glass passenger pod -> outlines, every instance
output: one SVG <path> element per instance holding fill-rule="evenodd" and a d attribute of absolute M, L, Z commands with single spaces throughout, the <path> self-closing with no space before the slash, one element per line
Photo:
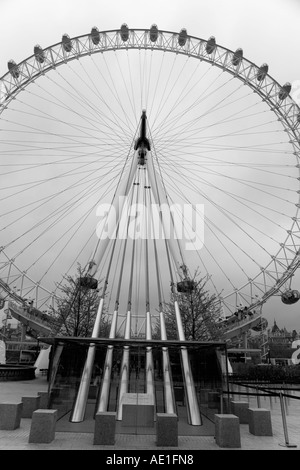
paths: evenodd
<path fill-rule="evenodd" d="M 40 45 L 36 45 L 34 48 L 34 54 L 37 61 L 37 62 L 42 63 L 43 63 L 45 59 L 45 55 L 43 50 Z"/>
<path fill-rule="evenodd" d="M 79 283 L 80 287 L 83 287 L 89 289 L 96 290 L 98 287 L 98 283 L 97 279 L 93 278 L 90 276 L 87 276 L 79 278 Z"/>
<path fill-rule="evenodd" d="M 177 291 L 180 293 L 190 293 L 194 290 L 195 286 L 194 281 L 193 281 L 189 279 L 185 279 L 177 283 Z"/>
<path fill-rule="evenodd" d="M 280 92 L 279 90 L 278 96 L 281 101 L 285 99 L 289 94 L 291 90 L 292 87 L 290 83 L 288 82 L 282 86 Z"/>
<path fill-rule="evenodd" d="M 257 77 L 256 77 L 258 81 L 263 81 L 266 76 L 268 72 L 268 65 L 265 63 L 264 62 L 259 68 L 257 72 Z"/>
<path fill-rule="evenodd" d="M 153 24 L 150 29 L 150 41 L 152 42 L 156 42 L 156 41 L 158 37 L 158 29 L 156 24 Z"/>
<path fill-rule="evenodd" d="M 123 42 L 126 42 L 128 40 L 129 36 L 129 30 L 127 24 L 123 23 L 125 24 L 122 24 L 120 31 L 121 38 Z"/>
<path fill-rule="evenodd" d="M 243 50 L 240 48 L 238 48 L 234 53 L 232 58 L 232 62 L 233 66 L 237 66 L 241 63 L 243 56 Z"/>
<path fill-rule="evenodd" d="M 265 318 L 261 318 L 259 323 L 252 327 L 250 328 L 253 330 L 257 332 L 260 332 L 267 328 L 268 324 L 268 322 Z"/>
<path fill-rule="evenodd" d="M 300 295 L 299 291 L 295 290 L 288 290 L 281 295 L 281 299 L 284 304 L 290 305 L 295 303 L 299 300 L 300 296 Z"/>
<path fill-rule="evenodd" d="M 62 37 L 62 44 L 63 48 L 66 52 L 70 52 L 72 49 L 72 42 L 68 34 L 64 34 Z"/>
<path fill-rule="evenodd" d="M 184 27 L 180 32 L 178 38 L 178 42 L 179 46 L 183 47 L 186 43 L 187 37 L 187 31 Z"/>
<path fill-rule="evenodd" d="M 5 301 L 4 298 L 0 297 L 0 309 L 3 309 L 5 305 Z"/>
<path fill-rule="evenodd" d="M 19 68 L 15 61 L 13 60 L 9 60 L 8 63 L 8 69 L 11 74 L 13 78 L 17 79 L 19 77 L 20 73 Z"/>
<path fill-rule="evenodd" d="M 97 27 L 93 27 L 91 31 L 91 38 L 94 45 L 98 45 L 100 41 L 100 35 L 99 31 Z"/>
<path fill-rule="evenodd" d="M 206 51 L 208 54 L 212 54 L 214 51 L 216 47 L 216 41 L 214 36 L 211 36 L 208 40 L 205 47 Z"/>

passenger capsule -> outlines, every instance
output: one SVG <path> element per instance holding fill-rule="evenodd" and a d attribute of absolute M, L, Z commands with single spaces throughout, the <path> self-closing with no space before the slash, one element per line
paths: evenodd
<path fill-rule="evenodd" d="M 290 305 L 295 303 L 299 300 L 300 296 L 300 295 L 299 291 L 295 290 L 288 290 L 281 295 L 281 299 L 284 304 Z"/>
<path fill-rule="evenodd" d="M 212 54 L 214 51 L 216 47 L 216 41 L 214 36 L 211 36 L 208 40 L 206 44 L 206 51 L 208 54 Z"/>
<path fill-rule="evenodd" d="M 34 54 L 36 59 L 39 63 L 43 63 L 45 59 L 45 55 L 43 50 L 40 45 L 36 45 L 34 48 Z"/>
<path fill-rule="evenodd" d="M 257 77 L 256 77 L 258 81 L 262 81 L 266 76 L 268 72 L 268 65 L 265 63 L 259 67 L 259 68 L 257 72 Z"/>
<path fill-rule="evenodd" d="M 121 31 L 121 38 L 125 43 L 128 39 L 129 37 L 129 30 L 127 24 L 123 23 L 125 24 L 122 24 L 121 28 L 120 32 Z"/>
<path fill-rule="evenodd" d="M 286 99 L 290 92 L 292 87 L 290 83 L 288 82 L 281 87 L 280 93 L 279 91 L 278 96 L 281 101 L 282 100 Z"/>
<path fill-rule="evenodd" d="M 178 38 L 178 42 L 179 46 L 183 47 L 186 43 L 187 37 L 187 30 L 183 28 L 180 32 Z"/>
<path fill-rule="evenodd" d="M 150 41 L 152 42 L 156 42 L 156 41 L 158 37 L 158 29 L 156 24 L 153 24 L 150 29 Z"/>
<path fill-rule="evenodd" d="M 243 50 L 240 48 L 238 48 L 234 53 L 232 59 L 232 63 L 234 66 L 238 66 L 242 60 L 243 56 Z"/>
<path fill-rule="evenodd" d="M 9 71 L 13 77 L 14 79 L 18 78 L 20 74 L 18 65 L 16 63 L 14 60 L 10 60 L 8 63 L 8 67 Z"/>
<path fill-rule="evenodd" d="M 4 298 L 0 297 L 0 309 L 3 309 L 5 305 L 5 301 Z"/>
<path fill-rule="evenodd" d="M 91 37 L 93 44 L 97 45 L 98 43 L 99 45 L 100 39 L 100 35 L 99 31 L 97 27 L 93 27 L 91 31 Z"/>
<path fill-rule="evenodd" d="M 300 113 L 298 113 L 297 118 L 297 122 L 300 123 Z"/>
<path fill-rule="evenodd" d="M 193 281 L 189 279 L 184 279 L 184 280 L 177 283 L 177 291 L 180 293 L 191 293 L 194 289 L 195 286 Z"/>
<path fill-rule="evenodd" d="M 70 52 L 72 49 L 72 42 L 69 36 L 70 35 L 64 34 L 62 37 L 62 45 L 64 49 L 66 52 Z"/>
<path fill-rule="evenodd" d="M 98 288 L 98 283 L 97 279 L 93 278 L 90 276 L 84 276 L 86 277 L 82 277 L 79 279 L 79 283 L 80 287 L 83 287 L 88 289 L 92 289 L 94 290 Z"/>
<path fill-rule="evenodd" d="M 259 323 L 252 327 L 250 328 L 253 330 L 257 332 L 260 332 L 267 328 L 268 324 L 268 322 L 265 318 L 261 318 L 259 322 Z"/>

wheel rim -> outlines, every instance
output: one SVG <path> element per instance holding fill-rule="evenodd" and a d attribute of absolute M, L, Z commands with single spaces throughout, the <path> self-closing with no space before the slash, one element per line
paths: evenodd
<path fill-rule="evenodd" d="M 75 243 L 70 252 L 75 249 L 86 259 L 85 247 L 91 249 L 94 226 L 90 226 L 89 236 L 84 239 L 79 250 L 76 238 L 80 227 L 87 224 L 86 214 L 92 214 L 101 200 L 112 195 L 111 182 L 117 183 L 129 162 L 141 109 L 146 106 L 157 168 L 161 174 L 170 200 L 182 204 L 204 203 L 206 228 L 203 248 L 196 259 L 201 271 L 210 276 L 211 288 L 220 295 L 225 312 L 234 310 L 240 304 L 259 306 L 286 284 L 299 265 L 298 246 L 299 218 L 299 108 L 289 95 L 281 100 L 283 88 L 268 74 L 261 80 L 256 80 L 260 68 L 237 53 L 217 45 L 211 53 L 206 52 L 207 41 L 187 35 L 184 45 L 179 46 L 179 33 L 159 31 L 156 41 L 152 41 L 148 30 L 130 30 L 126 41 L 122 40 L 120 30 L 99 32 L 99 42 L 91 34 L 69 39 L 43 50 L 20 63 L 1 79 L 0 93 L 3 154 L 13 158 L 14 167 L 3 167 L 2 175 L 8 183 L 2 200 L 12 202 L 12 209 L 2 211 L 7 234 L 1 255 L 2 279 L 12 287 L 16 286 L 22 297 L 31 295 L 46 304 L 58 294 L 52 286 L 57 279 L 48 268 L 62 260 L 65 243 Z M 32 224 L 36 224 L 47 239 L 47 248 L 42 250 L 33 236 Z M 51 209 L 56 213 L 44 223 L 44 208 L 55 198 L 58 204 Z M 82 210 L 71 230 L 75 195 L 78 207 Z M 99 161 L 94 159 L 104 147 L 106 153 L 101 162 L 103 173 L 99 172 Z M 15 135 L 21 135 L 26 144 L 21 152 L 14 151 L 21 139 Z M 105 91 L 100 94 L 93 76 L 97 77 Z M 53 233 L 65 234 L 64 225 L 68 225 L 68 236 L 53 237 Z M 76 258 L 67 263 L 68 254 L 63 266 L 75 267 Z M 34 199 L 39 188 L 44 192 L 35 205 Z M 65 181 L 71 175 L 73 180 L 66 191 Z M 24 156 L 31 152 L 31 160 L 24 163 Z M 240 236 L 229 236 L 235 227 Z M 93 62 L 90 70 L 85 63 L 88 58 Z M 191 196 L 187 198 L 184 189 L 189 186 Z M 53 157 L 63 152 L 53 165 Z M 60 131 L 53 127 L 60 120 Z M 57 201 L 68 192 L 68 199 Z M 249 262 L 253 264 L 249 269 L 242 268 Z M 196 257 L 190 252 L 190 264 Z M 96 56 L 101 58 L 100 65 L 95 62 Z M 226 222 L 227 232 L 220 229 Z M 108 51 L 114 60 L 106 59 Z M 47 136 L 47 147 L 41 150 Z M 240 57 L 235 66 L 232 60 Z M 73 105 L 66 104 L 67 96 Z M 134 99 L 136 89 L 140 97 Z M 289 161 L 282 163 L 282 155 Z M 47 158 L 47 166 L 40 157 Z M 82 88 L 88 83 L 88 92 Z M 52 115 L 49 106 L 56 109 Z M 237 264 L 237 252 L 241 260 Z M 38 166 L 40 173 L 33 172 Z M 227 144 L 229 136 L 233 143 Z M 22 173 L 25 180 L 18 179 Z"/>

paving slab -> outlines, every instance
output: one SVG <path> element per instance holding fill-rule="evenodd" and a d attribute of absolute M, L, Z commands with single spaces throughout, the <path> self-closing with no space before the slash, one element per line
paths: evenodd
<path fill-rule="evenodd" d="M 163 451 L 170 452 L 170 447 L 156 447 L 156 435 L 117 434 L 114 445 L 93 445 L 93 433 L 56 432 L 55 439 L 51 443 L 43 444 L 29 443 L 28 440 L 30 432 L 31 418 L 22 418 L 18 429 L 12 430 L 0 430 L 0 450 L 105 450 L 115 452 L 119 450 L 132 451 L 136 454 L 145 450 L 149 450 L 163 453 Z M 261 397 L 261 407 L 271 410 L 273 436 L 255 436 L 250 433 L 248 424 L 240 424 L 241 442 L 241 447 L 235 450 L 300 450 L 300 400 L 291 398 L 286 401 L 286 419 L 288 435 L 288 443 L 298 447 L 288 447 L 284 430 L 279 399 Z M 44 376 L 38 376 L 35 380 L 20 382 L 0 382 L 0 401 L 19 402 L 23 395 L 37 395 L 39 391 L 48 390 L 48 383 Z M 223 449 L 216 444 L 214 436 L 196 435 L 198 436 L 178 436 L 178 447 L 172 447 L 172 452 L 177 449 L 181 451 L 216 450 L 228 452 L 236 449 Z M 249 406 L 256 407 L 257 403 L 255 397 L 250 397 Z M 298 391 L 293 392 L 294 396 L 300 396 L 300 386 Z M 241 389 L 241 394 L 238 399 L 245 400 Z"/>

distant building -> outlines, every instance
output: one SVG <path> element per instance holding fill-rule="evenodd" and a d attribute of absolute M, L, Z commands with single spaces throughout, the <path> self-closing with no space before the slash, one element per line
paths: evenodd
<path fill-rule="evenodd" d="M 20 336 L 20 322 L 11 316 L 7 307 L 7 303 L 5 303 L 4 307 L 0 311 L 0 339 L 4 340 L 7 339 L 18 339 Z"/>
<path fill-rule="evenodd" d="M 268 336 L 269 358 L 271 364 L 288 365 L 293 363 L 291 358 L 294 351 L 292 347 L 292 342 L 300 338 L 299 332 L 298 334 L 296 330 L 290 332 L 284 327 L 280 329 L 274 319 L 274 324 L 272 328 L 267 331 Z"/>

